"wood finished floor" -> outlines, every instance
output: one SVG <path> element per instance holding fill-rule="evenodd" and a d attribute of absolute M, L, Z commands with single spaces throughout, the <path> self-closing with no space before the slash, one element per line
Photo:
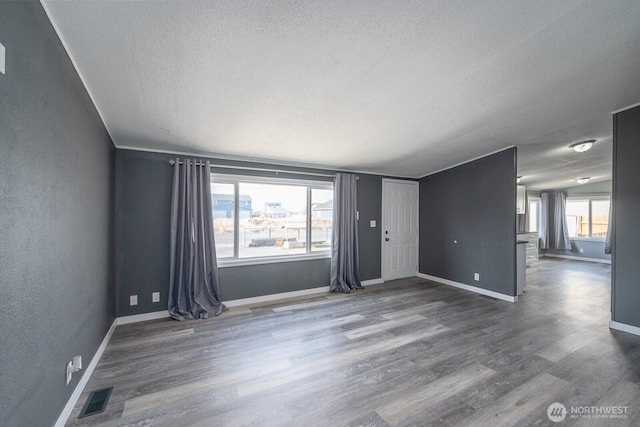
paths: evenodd
<path fill-rule="evenodd" d="M 118 327 L 66 426 L 122 425 L 187 426 L 368 426 L 451 425 L 470 426 L 581 425 L 640 426 L 640 337 L 609 330 L 610 265 L 561 260 L 544 259 L 527 270 L 527 292 L 515 305 L 418 278 L 404 279 L 368 288 L 350 295 L 326 295 L 231 310 L 212 320 L 181 322 L 160 320 Z M 555 401 L 570 406 L 628 405 L 628 419 L 601 420 L 567 419 L 561 424 L 553 424 L 547 416 L 547 407 Z M 83 419 L 76 419 L 90 391 L 115 386 L 106 412 Z"/>

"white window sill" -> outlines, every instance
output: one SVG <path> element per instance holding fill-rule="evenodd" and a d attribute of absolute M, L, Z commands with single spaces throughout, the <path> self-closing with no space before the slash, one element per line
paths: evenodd
<path fill-rule="evenodd" d="M 596 242 L 600 242 L 604 243 L 606 239 L 602 238 L 598 238 L 582 237 L 571 237 L 570 240 L 575 241 L 581 241 Z"/>
<path fill-rule="evenodd" d="M 270 264 L 292 262 L 322 259 L 328 259 L 331 257 L 330 252 L 321 252 L 315 253 L 301 255 L 281 256 L 258 258 L 227 259 L 218 259 L 218 268 L 255 265 Z"/>

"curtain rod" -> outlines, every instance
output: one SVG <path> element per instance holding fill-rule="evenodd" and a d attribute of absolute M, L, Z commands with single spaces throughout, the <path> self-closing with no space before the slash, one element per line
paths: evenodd
<path fill-rule="evenodd" d="M 283 170 L 277 169 L 261 168 L 229 165 L 211 164 L 209 168 L 221 168 L 226 169 L 245 170 L 249 171 L 272 172 L 276 174 L 282 173 L 302 175 L 335 178 L 335 175 L 331 174 L 325 174 L 309 172 L 297 171 Z M 172 159 L 168 161 L 171 166 L 175 165 L 176 161 Z M 179 164 L 184 164 L 181 160 Z M 197 166 L 201 163 L 196 163 Z M 204 165 L 204 163 L 201 164 Z"/>

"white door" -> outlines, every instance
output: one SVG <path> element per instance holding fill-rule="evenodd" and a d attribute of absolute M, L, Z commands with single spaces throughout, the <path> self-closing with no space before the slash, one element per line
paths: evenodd
<path fill-rule="evenodd" d="M 382 220 L 383 224 L 382 233 L 383 270 L 382 274 L 384 281 L 415 276 L 417 271 L 418 249 L 418 182 L 383 179 L 383 205 Z"/>

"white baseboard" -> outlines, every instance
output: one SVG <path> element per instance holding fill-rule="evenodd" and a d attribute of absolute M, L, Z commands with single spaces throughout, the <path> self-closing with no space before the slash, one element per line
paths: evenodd
<path fill-rule="evenodd" d="M 385 283 L 383 279 L 381 278 L 376 278 L 378 279 L 374 279 L 366 280 L 361 282 L 362 286 L 369 286 L 380 285 Z"/>
<path fill-rule="evenodd" d="M 234 307 L 273 301 L 295 297 L 309 295 L 311 295 L 329 292 L 329 286 L 320 287 L 301 290 L 253 297 L 222 302 L 228 307 Z M 361 281 L 362 286 L 369 286 L 383 284 L 384 282 L 382 278 Z"/>
<path fill-rule="evenodd" d="M 611 260 L 610 259 L 606 259 L 592 258 L 575 256 L 556 254 L 543 254 L 540 256 L 545 257 L 558 258 L 572 260 L 591 262 L 607 264 L 611 264 Z"/>
<path fill-rule="evenodd" d="M 170 317 L 168 310 L 160 311 L 140 314 L 120 317 L 117 318 L 117 325 L 123 325 L 132 323 L 136 323 L 145 321 L 166 318 Z"/>
<path fill-rule="evenodd" d="M 115 319 L 79 382 L 55 424 L 55 427 L 63 427 L 66 423 L 100 359 L 110 340 L 117 326 L 171 317 L 167 310 L 120 317 Z M 329 286 L 321 287 L 289 292 L 281 293 L 249 298 L 227 301 L 223 303 L 228 307 L 233 307 L 283 299 L 300 296 L 329 292 Z M 383 280 L 381 278 L 368 280 L 362 282 L 362 286 L 369 286 L 383 284 Z"/>
<path fill-rule="evenodd" d="M 329 293 L 329 285 L 324 287 L 320 287 L 288 292 L 273 294 L 227 301 L 222 302 L 228 307 L 233 307 L 277 300 L 290 298 L 300 296 L 311 295 L 321 293 Z"/>
<path fill-rule="evenodd" d="M 640 327 L 638 327 L 617 322 L 613 321 L 609 321 L 609 328 L 632 334 L 639 336 L 640 336 Z"/>
<path fill-rule="evenodd" d="M 514 303 L 518 301 L 518 296 L 511 296 L 477 287 L 433 276 L 417 272 L 415 276 L 425 279 L 433 281 L 466 290 L 487 296 L 505 301 Z"/>
<path fill-rule="evenodd" d="M 55 427 L 62 427 L 66 424 L 76 404 L 105 350 L 115 330 L 118 323 L 118 319 L 115 319 L 105 336 L 101 344 L 97 350 L 72 394 L 55 424 Z"/>

